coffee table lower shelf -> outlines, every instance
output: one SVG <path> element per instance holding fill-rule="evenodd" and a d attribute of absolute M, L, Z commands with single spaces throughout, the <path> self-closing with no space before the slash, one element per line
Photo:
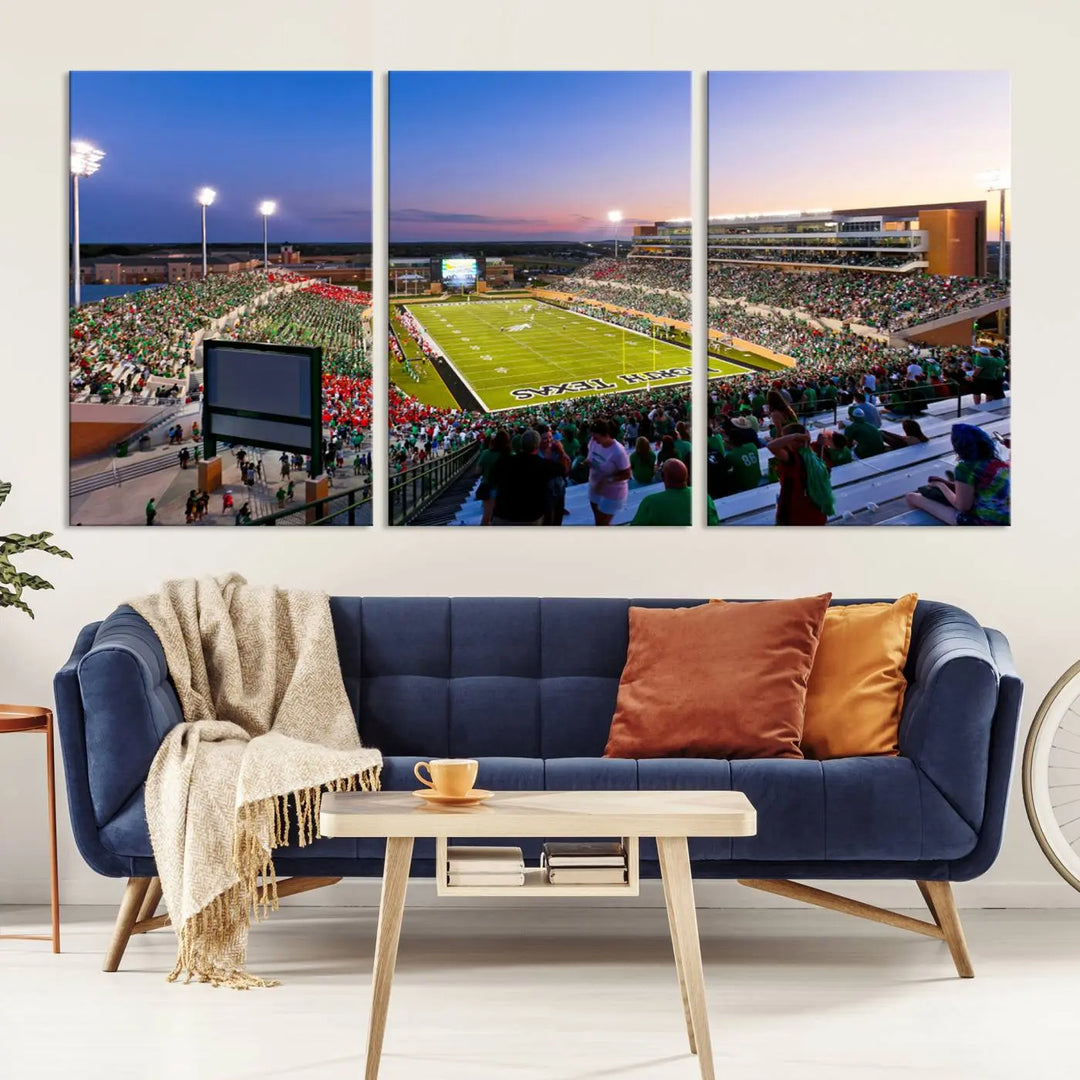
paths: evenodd
<path fill-rule="evenodd" d="M 620 884 L 599 884 L 561 885 L 548 883 L 544 869 L 537 867 L 525 867 L 525 884 L 516 886 L 452 886 L 447 883 L 449 841 L 444 837 L 436 838 L 436 891 L 438 896 L 518 898 L 529 897 L 589 898 L 604 897 L 637 897 L 640 893 L 638 837 L 621 837 L 627 856 L 627 881 Z"/>

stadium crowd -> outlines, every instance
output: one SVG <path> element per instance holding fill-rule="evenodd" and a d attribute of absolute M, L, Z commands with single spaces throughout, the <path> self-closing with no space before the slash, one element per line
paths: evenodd
<path fill-rule="evenodd" d="M 369 324 L 364 319 L 364 312 L 371 307 L 371 295 L 365 292 L 315 282 L 301 289 L 276 297 L 240 318 L 223 336 L 238 340 L 297 345 L 315 345 L 323 348 L 323 422 L 332 442 L 355 453 L 364 445 L 370 431 L 372 402 Z"/>
<path fill-rule="evenodd" d="M 231 311 L 270 289 L 303 279 L 292 273 L 251 271 L 232 275 L 213 275 L 196 282 L 187 282 L 110 298 L 69 310 L 69 379 L 72 399 L 84 393 L 107 402 L 128 394 L 149 399 L 152 389 L 148 384 L 152 378 L 182 383 L 190 372 L 193 336 Z M 160 398 L 163 387 L 157 386 L 153 392 Z"/>
<path fill-rule="evenodd" d="M 899 330 L 1007 295 L 1010 284 L 996 279 L 923 274 L 881 274 L 854 270 L 837 273 L 789 273 L 770 268 L 735 265 L 709 261 L 708 290 L 710 296 L 800 311 L 817 318 L 832 318 L 885 331 Z M 690 289 L 690 260 L 631 258 L 612 266 L 615 260 L 599 259 L 578 270 L 565 284 L 578 292 L 582 282 L 617 283 L 655 291 L 671 289 L 686 292 Z"/>
<path fill-rule="evenodd" d="M 595 524 L 608 524 L 626 498 L 629 487 L 655 483 L 666 461 L 677 458 L 690 472 L 690 394 L 687 386 L 664 387 L 627 393 L 568 399 L 489 414 L 443 409 L 423 404 L 390 385 L 390 471 L 392 479 L 463 446 L 481 444 L 479 498 L 484 504 L 484 525 L 499 517 L 503 523 L 562 525 L 562 497 L 566 487 L 586 483 L 597 485 L 603 467 L 590 461 L 590 455 L 609 464 L 625 456 L 627 476 L 610 482 Z M 558 498 L 540 515 L 529 516 L 536 498 L 528 494 L 536 482 L 536 467 L 516 465 L 496 480 L 494 472 L 497 461 L 535 453 L 559 464 L 560 476 L 550 478 Z M 502 514 L 497 512 L 495 491 L 503 492 Z"/>
<path fill-rule="evenodd" d="M 710 286 L 726 282 L 744 299 L 711 306 L 710 327 L 793 357 L 796 368 L 716 378 L 710 382 L 709 496 L 718 497 L 774 480 L 782 484 L 777 521 L 786 524 L 823 524 L 833 510 L 828 473 L 835 465 L 925 439 L 916 419 L 938 398 L 972 394 L 976 402 L 1003 398 L 1008 381 L 1009 347 L 973 351 L 970 347 L 892 348 L 879 337 L 832 328 L 814 319 L 866 312 L 887 323 L 938 315 L 996 292 L 999 283 L 957 279 L 886 279 L 892 292 L 883 292 L 881 276 L 858 274 L 797 276 L 799 283 L 823 276 L 829 284 L 811 292 L 817 314 L 802 318 L 776 310 L 793 299 L 773 272 L 766 275 L 779 293 L 762 293 L 761 270 L 723 267 L 710 271 Z M 498 458 L 522 454 L 549 456 L 563 468 L 565 484 L 589 482 L 588 441 L 581 438 L 596 418 L 612 424 L 612 439 L 627 455 L 628 483 L 652 483 L 665 476 L 665 491 L 681 489 L 677 470 L 662 471 L 666 460 L 689 460 L 689 429 L 676 430 L 690 415 L 686 388 L 577 399 L 484 416 L 429 408 L 391 388 L 391 470 L 399 474 L 457 446 L 483 442 L 480 494 L 499 490 L 491 464 Z M 555 286 L 578 297 L 565 307 L 639 331 L 649 328 L 648 314 L 689 321 L 689 265 L 678 260 L 597 260 L 573 280 Z M 839 427 L 812 440 L 801 420 L 845 407 L 850 411 Z M 500 513 L 496 497 L 484 498 L 484 524 L 532 512 L 536 502 Z M 880 410 L 905 418 L 903 434 L 881 432 Z M 519 476 L 537 478 L 535 465 L 501 474 L 503 489 L 513 491 Z M 411 338 L 425 347 L 421 330 L 410 316 L 401 323 Z M 770 448 L 770 466 L 764 474 L 759 464 L 758 447 Z M 870 281 L 871 304 L 860 304 L 859 283 Z M 558 524 L 549 502 L 542 523 Z M 653 424 L 656 405 L 664 407 L 660 425 Z M 601 310 L 588 299 L 627 310 Z"/>
<path fill-rule="evenodd" d="M 1009 359 L 1008 347 L 1004 345 L 986 373 L 978 373 L 968 347 L 935 348 L 922 373 L 912 372 L 913 348 L 893 348 L 877 337 L 860 334 L 846 327 L 836 330 L 818 321 L 763 308 L 751 309 L 745 299 L 734 303 L 716 303 L 710 307 L 710 329 L 766 347 L 797 361 L 797 376 L 784 381 L 785 388 L 799 393 L 799 379 L 811 380 L 810 396 L 860 388 L 869 374 L 872 384 L 881 379 L 881 389 L 895 397 L 909 397 L 912 384 L 932 385 L 934 395 L 948 396 L 948 382 L 962 393 L 975 392 L 975 382 L 1007 379 Z M 600 302 L 625 305 L 639 311 L 685 321 L 690 317 L 689 298 L 639 284 L 610 284 L 617 276 L 656 283 L 658 275 L 670 274 L 668 282 L 680 282 L 689 271 L 672 260 L 641 260 L 643 268 L 611 268 L 609 259 L 592 264 L 601 277 L 572 283 L 577 294 Z M 875 275 L 829 275 L 829 278 L 871 277 Z M 745 381 L 735 378 L 727 380 L 738 385 Z M 814 380 L 824 381 L 820 387 L 813 385 Z M 755 293 L 754 303 L 763 298 Z"/>

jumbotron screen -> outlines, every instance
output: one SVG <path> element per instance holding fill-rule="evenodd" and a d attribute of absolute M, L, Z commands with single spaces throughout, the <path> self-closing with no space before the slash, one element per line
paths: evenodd
<path fill-rule="evenodd" d="M 477 259 L 473 258 L 445 258 L 442 260 L 441 275 L 443 283 L 453 286 L 466 286 L 475 285 L 478 275 Z"/>

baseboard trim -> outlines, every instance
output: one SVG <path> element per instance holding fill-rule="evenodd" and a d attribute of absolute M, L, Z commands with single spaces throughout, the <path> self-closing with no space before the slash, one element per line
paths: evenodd
<path fill-rule="evenodd" d="M 953 886 L 959 908 L 1080 909 L 1080 894 L 1062 881 L 1016 882 L 978 880 Z M 694 883 L 698 908 L 798 908 L 802 904 L 738 885 L 733 881 L 700 880 Z M 914 881 L 842 881 L 813 881 L 814 885 L 880 906 L 897 909 L 923 907 Z M 380 881 L 372 879 L 347 879 L 338 885 L 282 900 L 282 906 L 378 908 Z M 124 884 L 122 878 L 80 878 L 60 882 L 61 904 L 119 906 Z M 0 905 L 28 905 L 49 903 L 48 879 L 0 880 Z M 437 898 L 430 878 L 410 881 L 407 903 L 415 907 L 432 907 L 438 904 L 485 908 L 505 904 L 504 899 Z M 663 908 L 663 897 L 659 882 L 651 880 L 641 882 L 641 895 L 635 898 L 562 901 L 584 907 L 630 906 Z M 549 900 L 523 897 L 513 902 L 524 907 L 548 907 Z"/>

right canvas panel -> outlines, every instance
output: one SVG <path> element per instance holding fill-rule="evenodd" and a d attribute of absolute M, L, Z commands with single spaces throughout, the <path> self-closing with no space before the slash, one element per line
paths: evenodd
<path fill-rule="evenodd" d="M 708 386 L 708 520 L 711 525 L 1008 525 L 1011 519 L 1010 186 L 1009 73 L 1000 71 L 802 72 L 712 72 L 709 77 Z"/>

